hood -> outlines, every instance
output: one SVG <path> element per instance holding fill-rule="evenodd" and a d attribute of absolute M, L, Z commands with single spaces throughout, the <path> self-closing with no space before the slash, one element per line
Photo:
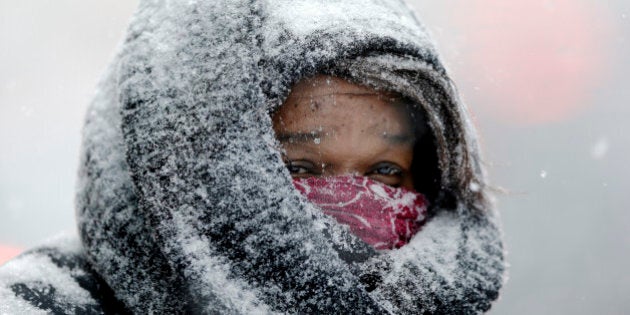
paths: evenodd
<path fill-rule="evenodd" d="M 91 265 L 130 310 L 140 313 L 474 313 L 488 310 L 503 281 L 503 251 L 495 212 L 489 202 L 475 137 L 466 113 L 426 31 L 402 1 L 271 1 L 190 1 L 142 0 L 121 47 L 103 79 L 87 114 L 77 196 L 77 213 L 81 242 Z M 294 186 L 281 158 L 269 115 L 285 100 L 294 82 L 319 73 L 337 75 L 375 88 L 399 93 L 412 100 L 425 115 L 432 136 L 428 141 L 434 151 L 424 157 L 432 166 L 431 218 L 410 243 L 400 249 L 378 254 L 302 197 Z"/>

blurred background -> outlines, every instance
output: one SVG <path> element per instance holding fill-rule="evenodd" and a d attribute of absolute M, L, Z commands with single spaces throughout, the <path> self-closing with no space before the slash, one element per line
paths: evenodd
<path fill-rule="evenodd" d="M 630 186 L 630 125 L 625 120 L 630 118 L 630 16 L 630 2 L 623 0 L 596 1 L 578 0 L 417 0 L 409 2 L 432 32 L 480 132 L 489 174 L 498 191 L 497 200 L 502 217 L 509 264 L 509 280 L 491 314 L 630 314 L 630 267 Z M 59 231 L 75 229 L 73 203 L 74 187 L 84 112 L 99 78 L 115 51 L 137 1 L 51 0 L 16 1 L 0 0 L 0 263 Z"/>

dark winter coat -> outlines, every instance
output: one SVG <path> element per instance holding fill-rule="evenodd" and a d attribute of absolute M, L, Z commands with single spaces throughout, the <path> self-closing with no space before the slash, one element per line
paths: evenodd
<path fill-rule="evenodd" d="M 502 244 L 494 208 L 490 205 L 476 141 L 466 112 L 424 28 L 402 1 L 362 0 L 335 1 L 299 0 L 232 0 L 194 1 L 143 0 L 131 23 L 124 43 L 106 74 L 87 113 L 76 204 L 79 236 L 65 236 L 24 254 L 0 268 L 0 314 L 49 312 L 61 314 L 96 313 L 184 313 L 249 314 L 272 313 L 409 314 L 467 314 L 487 311 L 502 285 L 504 269 Z M 300 79 L 320 73 L 332 74 L 373 88 L 400 93 L 413 101 L 426 116 L 431 135 L 425 144 L 433 149 L 415 158 L 428 168 L 415 171 L 432 203 L 430 219 L 410 243 L 398 250 L 378 254 L 298 194 L 282 161 L 269 114 L 285 100 L 291 86 Z"/>

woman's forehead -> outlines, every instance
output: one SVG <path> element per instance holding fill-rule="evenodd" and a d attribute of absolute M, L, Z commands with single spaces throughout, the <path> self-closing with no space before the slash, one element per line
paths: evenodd
<path fill-rule="evenodd" d="M 311 132 L 313 128 L 321 129 L 326 128 L 328 132 L 351 128 L 375 128 L 382 132 L 408 133 L 410 128 L 410 114 L 405 105 L 400 102 L 390 94 L 384 94 L 368 87 L 358 85 L 337 77 L 322 75 L 303 80 L 294 86 L 291 93 L 285 102 L 274 115 L 274 123 L 285 130 Z"/>

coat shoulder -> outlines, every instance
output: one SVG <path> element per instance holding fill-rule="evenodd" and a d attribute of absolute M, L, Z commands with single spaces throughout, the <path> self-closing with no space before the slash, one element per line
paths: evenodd
<path fill-rule="evenodd" d="M 26 252 L 0 267 L 0 314 L 82 314 L 122 314 L 126 313 L 123 305 L 114 298 L 114 294 L 100 277 L 90 267 L 77 237 L 64 235 Z"/>

